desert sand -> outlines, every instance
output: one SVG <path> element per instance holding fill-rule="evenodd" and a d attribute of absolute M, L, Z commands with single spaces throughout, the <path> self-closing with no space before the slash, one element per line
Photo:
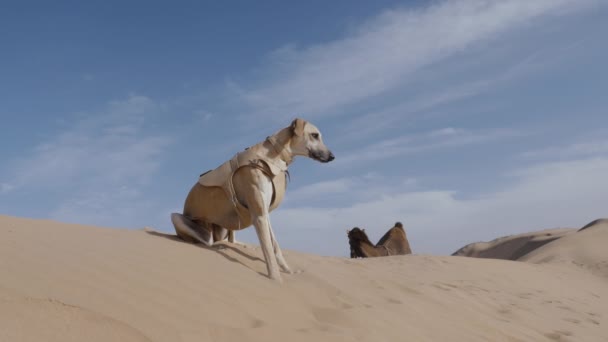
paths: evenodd
<path fill-rule="evenodd" d="M 601 277 L 608 279 L 608 219 L 597 219 L 579 229 L 569 228 L 550 229 L 498 238 L 489 242 L 478 242 L 467 245 L 455 252 L 453 256 L 465 256 L 483 258 L 514 260 L 540 264 L 552 264 L 573 265 L 586 270 Z"/>
<path fill-rule="evenodd" d="M 608 222 L 600 221 L 584 230 L 568 229 L 533 234 L 508 247 L 496 248 L 506 260 L 452 256 L 411 255 L 366 259 L 327 257 L 285 251 L 286 259 L 299 273 L 285 276 L 282 285 L 265 278 L 266 269 L 260 250 L 255 246 L 234 246 L 225 244 L 215 249 L 180 242 L 174 236 L 149 229 L 123 230 L 0 216 L 0 341 L 374 341 L 608 341 Z M 520 250 L 527 243 L 527 251 Z"/>
<path fill-rule="evenodd" d="M 571 228 L 556 228 L 501 237 L 488 242 L 477 242 L 469 244 L 461 248 L 452 254 L 454 256 L 463 256 L 511 260 L 518 260 L 519 258 L 544 245 L 572 233 L 576 233 L 577 229 Z"/>

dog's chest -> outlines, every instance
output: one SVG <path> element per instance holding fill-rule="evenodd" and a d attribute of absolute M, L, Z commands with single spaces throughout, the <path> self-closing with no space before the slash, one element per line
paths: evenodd
<path fill-rule="evenodd" d="M 269 212 L 273 210 L 279 206 L 284 198 L 286 189 L 287 165 L 279 165 L 260 156 L 255 146 L 235 155 L 231 160 L 224 163 L 215 169 L 202 174 L 199 178 L 198 183 L 207 187 L 221 187 L 225 192 L 234 209 L 234 211 L 239 222 L 234 225 L 241 229 L 250 225 L 250 214 L 247 208 L 238 200 L 234 186 L 233 179 L 234 175 L 239 168 L 246 167 L 253 167 L 259 169 L 267 175 L 271 182 L 267 191 L 270 196 Z"/>

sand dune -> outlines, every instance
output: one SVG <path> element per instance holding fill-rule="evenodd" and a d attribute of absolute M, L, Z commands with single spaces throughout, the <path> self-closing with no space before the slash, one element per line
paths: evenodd
<path fill-rule="evenodd" d="M 536 263 L 546 263 L 574 265 L 580 267 L 600 276 L 608 278 L 608 220 L 602 219 L 593 222 L 580 229 L 574 234 L 570 234 L 539 248 L 520 258 L 519 260 Z"/>
<path fill-rule="evenodd" d="M 0 216 L 0 341 L 328 341 L 608 341 L 608 280 L 593 268 L 562 262 L 547 262 L 548 257 L 562 254 L 563 247 L 554 243 L 592 245 L 591 239 L 605 239 L 604 230 L 592 228 L 575 234 L 569 233 L 527 255 L 530 262 L 444 256 L 413 255 L 357 260 L 318 256 L 286 251 L 286 259 L 301 273 L 285 276 L 282 286 L 265 278 L 265 265 L 258 247 L 227 247 L 211 249 L 180 242 L 172 236 L 148 230 L 120 230 Z M 573 252 L 566 257 L 591 265 L 608 259 L 598 243 L 588 256 Z"/>
<path fill-rule="evenodd" d="M 569 228 L 550 229 L 503 237 L 487 242 L 479 242 L 468 244 L 451 255 L 456 256 L 462 256 L 523 261 L 540 264 L 545 263 L 571 265 L 580 267 L 600 276 L 608 277 L 608 249 L 605 245 L 608 241 L 608 219 L 597 219 L 579 229 Z"/>
<path fill-rule="evenodd" d="M 508 236 L 498 238 L 488 242 L 477 242 L 469 244 L 461 248 L 452 254 L 454 256 L 462 256 L 510 260 L 516 260 L 536 249 L 544 245 L 569 234 L 575 233 L 577 229 L 567 228 L 559 228 L 557 229 L 549 229 Z"/>

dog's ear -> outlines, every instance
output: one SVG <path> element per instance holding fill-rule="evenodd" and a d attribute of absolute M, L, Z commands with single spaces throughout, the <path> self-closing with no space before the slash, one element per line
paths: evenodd
<path fill-rule="evenodd" d="M 347 229 L 346 231 L 348 236 L 349 235 L 351 230 Z"/>
<path fill-rule="evenodd" d="M 299 118 L 297 118 L 292 121 L 291 126 L 292 133 L 297 136 L 302 136 L 304 132 L 305 121 Z"/>

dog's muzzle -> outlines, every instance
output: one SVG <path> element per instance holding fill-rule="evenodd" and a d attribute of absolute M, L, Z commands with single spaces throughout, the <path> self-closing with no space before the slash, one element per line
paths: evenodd
<path fill-rule="evenodd" d="M 335 157 L 331 151 L 320 151 L 316 150 L 316 151 L 311 150 L 309 153 L 310 158 L 311 158 L 320 162 L 325 163 L 332 161 L 336 158 Z"/>

